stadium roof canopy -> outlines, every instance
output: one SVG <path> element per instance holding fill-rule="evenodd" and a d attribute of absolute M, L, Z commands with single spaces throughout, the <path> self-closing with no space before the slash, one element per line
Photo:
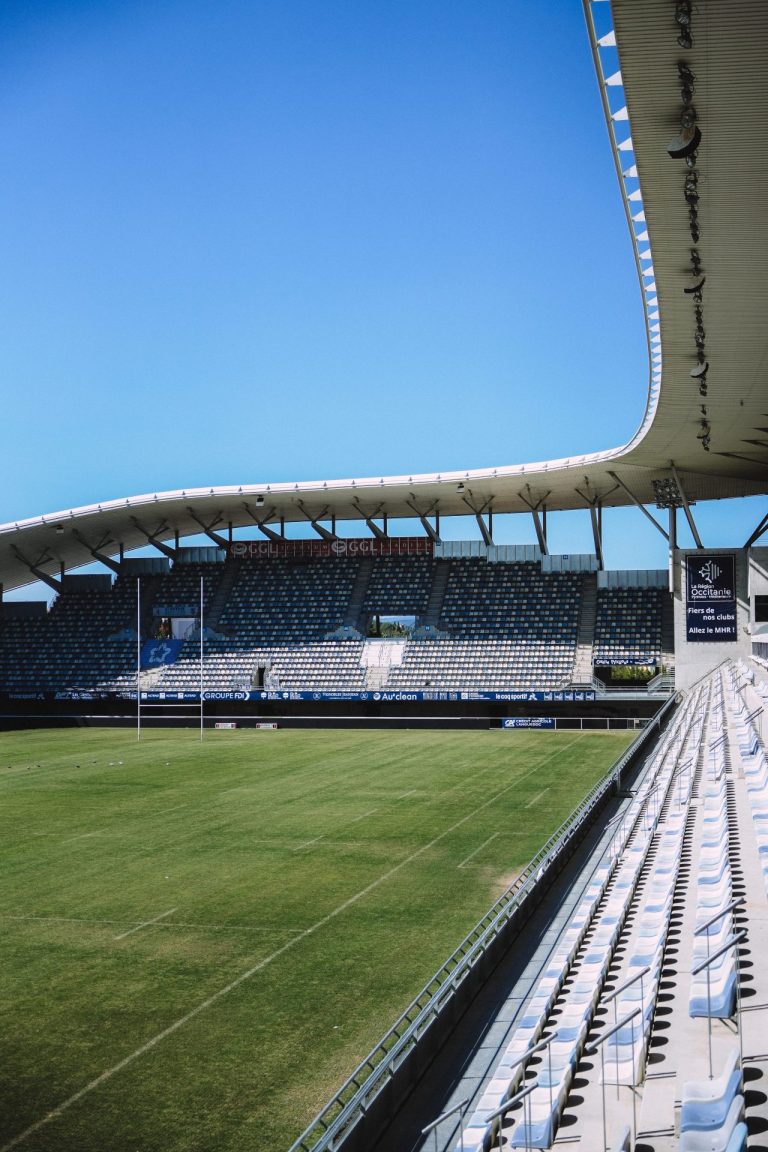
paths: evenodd
<path fill-rule="evenodd" d="M 586 0 L 587 20 L 645 304 L 649 357 L 648 399 L 643 424 L 627 445 L 611 450 L 557 460 L 460 472 L 179 490 L 120 499 L 0 526 L 0 582 L 7 589 L 90 562 L 96 553 L 109 556 L 147 544 L 252 524 L 268 535 L 283 522 L 310 522 L 323 537 L 334 533 L 336 521 L 363 520 L 376 535 L 390 519 L 419 516 L 430 534 L 435 516 L 476 514 L 485 537 L 489 529 L 484 514 L 593 508 L 593 524 L 599 508 L 633 504 L 667 506 L 768 492 L 768 219 L 765 203 L 768 180 L 766 56 L 768 52 L 768 4 L 763 0 L 743 0 L 737 5 L 664 0 L 614 0 L 613 5 Z M 612 14 L 615 28 L 601 26 Z"/>

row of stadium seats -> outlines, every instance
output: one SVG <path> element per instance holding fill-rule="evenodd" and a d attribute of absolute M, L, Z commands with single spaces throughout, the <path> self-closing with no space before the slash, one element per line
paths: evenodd
<path fill-rule="evenodd" d="M 550 1148 L 615 956 L 616 948 L 657 834 L 664 802 L 679 764 L 689 762 L 675 780 L 675 817 L 667 820 L 646 886 L 633 949 L 626 969 L 630 975 L 609 998 L 620 1018 L 638 1012 L 632 1029 L 618 1030 L 611 1039 L 610 1059 L 620 1081 L 634 1083 L 636 1068 L 643 1061 L 658 984 L 685 820 L 685 811 L 693 777 L 690 752 L 702 726 L 701 693 L 688 706 L 659 748 L 573 915 L 563 931 L 523 1015 L 461 1137 L 460 1147 L 481 1152 L 499 1141 L 499 1126 L 507 1123 L 503 1116 L 490 1120 L 488 1116 L 515 1100 L 525 1075 L 535 1069 L 535 1076 L 523 1091 L 525 1095 L 509 1113 L 515 1117 L 513 1130 L 505 1134 L 510 1147 Z"/>
<path fill-rule="evenodd" d="M 753 1087 L 762 1077 L 762 1040 L 766 1024 L 766 979 L 758 941 L 766 913 L 766 858 L 768 854 L 768 760 L 760 729 L 761 708 L 768 702 L 768 681 L 744 662 L 716 670 L 693 691 L 653 755 L 630 808 L 599 863 L 578 906 L 562 930 L 496 1064 L 474 1101 L 456 1147 L 476 1152 L 493 1147 L 548 1148 L 560 1140 L 581 1148 L 679 1147 L 682 1152 L 744 1152 L 750 1133 L 762 1132 L 764 1095 L 746 1091 L 740 1049 L 744 1050 Z M 752 997 L 742 1016 L 738 995 Z M 734 1044 L 734 1030 L 752 1029 Z M 566 1111 L 568 1126 L 557 1132 Z"/>
<path fill-rule="evenodd" d="M 391 668 L 386 686 L 393 689 L 550 689 L 565 686 L 573 675 L 580 619 L 581 576 L 573 573 L 544 573 L 532 563 L 489 563 L 476 559 L 438 561 L 425 557 L 388 557 L 366 561 L 370 568 L 365 590 L 358 581 L 356 596 L 364 618 L 373 613 L 415 615 L 425 612 L 438 566 L 446 578 L 437 638 L 408 640 L 402 663 Z M 345 557 L 312 561 L 248 560 L 203 564 L 178 563 L 168 572 L 142 579 L 142 631 L 145 638 L 155 635 L 154 607 L 198 606 L 202 578 L 205 613 L 210 614 L 215 636 L 206 643 L 206 683 L 213 688 L 229 688 L 233 681 L 254 683 L 259 666 L 272 665 L 281 683 L 292 688 L 359 689 L 366 687 L 366 670 L 360 666 L 360 642 L 352 629 L 344 651 L 326 638 L 337 632 L 347 616 L 362 561 Z M 46 616 L 0 620 L 0 689 L 15 690 L 124 687 L 135 683 L 136 578 L 121 575 L 112 587 L 84 593 L 64 590 Z M 614 659 L 644 659 L 659 651 L 660 594 L 657 589 L 605 591 L 598 599 L 598 633 L 612 636 Z M 161 674 L 162 687 L 181 689 L 199 684 L 197 640 L 184 644 L 180 661 Z M 649 632 L 646 648 L 633 640 L 644 602 L 648 605 Z M 601 606 L 611 604 L 609 624 L 601 624 Z M 429 611 L 439 610 L 439 596 Z"/>
<path fill-rule="evenodd" d="M 593 659 L 596 665 L 607 665 L 619 663 L 660 664 L 662 660 L 662 618 L 664 593 L 658 588 L 620 588 L 598 590 Z"/>

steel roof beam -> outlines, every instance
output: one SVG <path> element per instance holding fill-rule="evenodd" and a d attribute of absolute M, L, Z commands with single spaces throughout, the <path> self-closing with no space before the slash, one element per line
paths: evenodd
<path fill-rule="evenodd" d="M 750 548 L 768 529 L 768 514 L 767 512 L 744 545 L 744 549 Z"/>
<path fill-rule="evenodd" d="M 57 593 L 61 593 L 62 587 L 61 581 L 56 579 L 39 567 L 39 563 L 50 562 L 50 558 L 47 560 L 42 557 L 38 563 L 31 563 L 13 544 L 11 548 L 17 559 L 28 569 L 31 574 L 44 583 Z"/>
<path fill-rule="evenodd" d="M 187 510 L 192 518 L 201 528 L 206 536 L 220 548 L 227 550 L 230 543 L 225 537 L 213 531 L 214 525 L 221 523 L 222 515 L 220 511 L 207 527 L 204 522 L 199 518 L 190 506 Z"/>
<path fill-rule="evenodd" d="M 684 512 L 690 529 L 696 544 L 697 549 L 703 549 L 703 545 L 690 508 L 688 499 L 676 469 L 674 463 L 670 462 L 671 471 L 679 490 L 683 504 Z"/>
<path fill-rule="evenodd" d="M 178 556 L 178 550 L 170 546 L 164 542 L 156 538 L 155 534 L 149 532 L 140 522 L 137 518 L 132 516 L 131 520 L 134 525 L 146 538 L 149 544 L 154 547 L 169 559 L 175 561 Z M 163 531 L 167 526 L 166 524 L 155 531 Z"/>
<path fill-rule="evenodd" d="M 626 483 L 615 472 L 609 471 L 608 473 L 627 494 L 635 505 L 647 518 L 668 542 L 669 540 L 669 534 L 630 489 Z"/>

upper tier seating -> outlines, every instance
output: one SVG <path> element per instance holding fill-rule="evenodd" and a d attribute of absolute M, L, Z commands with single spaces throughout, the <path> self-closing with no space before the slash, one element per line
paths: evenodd
<path fill-rule="evenodd" d="M 658 588 L 611 588 L 598 590 L 593 660 L 595 665 L 644 665 L 661 663 L 662 641 L 662 615 L 664 591 Z"/>

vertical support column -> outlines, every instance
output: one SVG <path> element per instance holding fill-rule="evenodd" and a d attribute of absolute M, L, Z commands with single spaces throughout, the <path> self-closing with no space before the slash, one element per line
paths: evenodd
<path fill-rule="evenodd" d="M 388 534 L 388 515 L 386 511 L 384 511 L 382 517 L 382 522 L 384 535 L 387 536 Z"/>
<path fill-rule="evenodd" d="M 602 543 L 602 509 L 599 502 L 590 505 L 590 512 L 595 550 L 598 560 L 599 569 L 603 571 L 604 565 Z"/>
<path fill-rule="evenodd" d="M 440 536 L 440 513 L 438 509 L 435 513 L 435 528 L 436 534 L 439 539 Z"/>
<path fill-rule="evenodd" d="M 285 520 L 284 516 L 280 516 L 280 536 L 285 538 Z"/>

